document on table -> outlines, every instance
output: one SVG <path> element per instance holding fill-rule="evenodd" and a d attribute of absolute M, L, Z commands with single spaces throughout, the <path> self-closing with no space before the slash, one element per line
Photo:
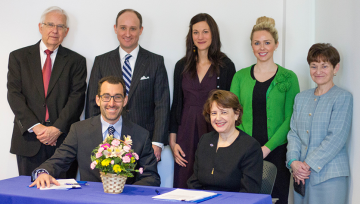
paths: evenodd
<path fill-rule="evenodd" d="M 188 190 L 181 189 L 177 189 L 166 193 L 152 197 L 152 198 L 160 200 L 182 201 L 189 202 L 194 202 L 196 203 L 204 201 L 220 195 L 220 194 L 202 191 Z"/>
<path fill-rule="evenodd" d="M 81 187 L 77 182 L 75 179 L 58 179 L 57 181 L 61 184 L 58 186 L 54 184 L 51 184 L 49 188 L 47 187 L 43 187 L 45 188 L 40 187 L 40 190 L 66 190 L 74 188 L 81 188 Z"/>

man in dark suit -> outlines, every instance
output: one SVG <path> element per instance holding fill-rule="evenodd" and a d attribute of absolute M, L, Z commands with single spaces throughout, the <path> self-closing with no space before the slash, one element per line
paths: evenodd
<path fill-rule="evenodd" d="M 124 117 L 148 130 L 152 141 L 155 155 L 158 161 L 160 160 L 162 147 L 168 143 L 168 130 L 170 101 L 168 80 L 163 57 L 150 52 L 144 49 L 138 45 L 139 38 L 143 30 L 142 23 L 142 17 L 138 12 L 131 9 L 125 9 L 118 13 L 114 27 L 115 32 L 120 43 L 120 46 L 114 50 L 96 57 L 92 70 L 89 82 L 87 97 L 87 103 L 85 113 L 86 118 L 97 115 L 101 112 L 95 102 L 95 96 L 97 92 L 97 82 L 103 77 L 111 75 L 121 77 L 125 80 L 129 100 L 124 112 Z"/>
<path fill-rule="evenodd" d="M 121 115 L 123 107 L 127 104 L 128 98 L 126 94 L 125 82 L 120 78 L 113 76 L 103 77 L 98 83 L 99 87 L 96 97 L 96 102 L 101 111 L 101 115 L 95 116 L 86 120 L 78 122 L 72 125 L 69 133 L 63 144 L 57 149 L 54 155 L 34 171 L 33 178 L 35 182 L 29 186 L 37 185 L 38 188 L 45 185 L 50 186 L 50 183 L 59 184 L 53 177 L 57 177 L 59 173 L 67 169 L 72 161 L 77 158 L 79 166 L 81 180 L 90 181 L 101 181 L 98 168 L 93 170 L 90 168 L 91 160 L 91 151 L 102 142 L 107 135 L 110 129 L 114 130 L 114 137 L 120 139 L 124 135 L 130 135 L 132 140 L 132 149 L 139 155 L 139 159 L 135 168 L 143 167 L 144 171 L 142 174 L 136 173 L 135 177 L 127 179 L 127 184 L 160 186 L 160 178 L 157 172 L 157 162 L 151 146 L 151 142 L 148 131 L 124 118 Z"/>
<path fill-rule="evenodd" d="M 39 25 L 39 30 L 43 38 L 34 45 L 10 52 L 8 70 L 7 95 L 9 104 L 15 116 L 13 132 L 10 152 L 17 155 L 17 159 L 19 175 L 30 175 L 33 170 L 47 159 L 50 158 L 66 137 L 71 124 L 78 121 L 83 109 L 86 89 L 86 61 L 84 57 L 60 45 L 66 36 L 69 30 L 67 23 L 68 18 L 64 10 L 58 7 L 49 7 L 42 15 Z M 66 177 L 76 177 L 77 166 L 75 165 L 69 173 Z"/>

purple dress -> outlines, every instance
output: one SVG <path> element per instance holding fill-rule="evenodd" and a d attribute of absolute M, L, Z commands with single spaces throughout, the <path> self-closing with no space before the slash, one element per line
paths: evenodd
<path fill-rule="evenodd" d="M 182 81 L 183 101 L 183 105 L 181 121 L 178 131 L 176 141 L 180 146 L 186 155 L 185 158 L 188 162 L 184 168 L 175 163 L 174 170 L 174 188 L 187 188 L 187 181 L 193 173 L 193 167 L 195 159 L 195 153 L 200 137 L 204 134 L 213 131 L 211 124 L 206 122 L 204 117 L 202 114 L 204 105 L 208 97 L 211 90 L 216 89 L 216 73 L 210 74 L 212 67 L 210 67 L 200 84 L 198 76 L 191 78 L 190 73 L 184 73 Z"/>

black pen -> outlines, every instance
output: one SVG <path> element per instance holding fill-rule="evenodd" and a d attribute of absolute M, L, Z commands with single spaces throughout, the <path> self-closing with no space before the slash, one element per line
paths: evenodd
<path fill-rule="evenodd" d="M 155 191 L 157 194 L 158 195 L 160 195 L 160 193 L 156 188 Z"/>

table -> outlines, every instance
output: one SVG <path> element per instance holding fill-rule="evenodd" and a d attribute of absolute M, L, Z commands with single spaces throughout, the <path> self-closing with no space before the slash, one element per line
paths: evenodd
<path fill-rule="evenodd" d="M 60 190 L 42 190 L 26 187 L 31 184 L 30 180 L 30 176 L 19 176 L 10 179 L 0 180 L 0 203 L 24 203 L 28 204 L 39 203 L 65 204 L 72 203 L 92 204 L 93 203 L 130 203 L 134 204 L 155 203 L 165 204 L 169 203 L 174 204 L 174 202 L 155 200 L 151 198 L 156 195 L 155 188 L 161 193 L 165 193 L 175 189 L 171 188 L 141 186 L 133 185 L 126 185 L 122 194 L 108 194 L 103 192 L 102 182 L 88 182 L 89 186 L 84 186 L 80 189 Z M 222 203 L 261 204 L 272 204 L 271 195 L 230 192 L 210 191 L 213 192 L 220 193 L 221 195 L 212 199 L 202 202 L 203 204 Z"/>

